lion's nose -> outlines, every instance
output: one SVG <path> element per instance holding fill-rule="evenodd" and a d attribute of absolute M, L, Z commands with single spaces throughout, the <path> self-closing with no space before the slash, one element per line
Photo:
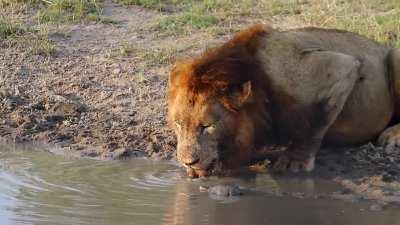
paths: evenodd
<path fill-rule="evenodd" d="M 190 166 L 195 164 L 199 162 L 199 158 L 195 158 L 197 159 L 190 159 L 190 162 L 189 160 L 187 161 L 183 161 L 183 162 L 186 166 Z"/>

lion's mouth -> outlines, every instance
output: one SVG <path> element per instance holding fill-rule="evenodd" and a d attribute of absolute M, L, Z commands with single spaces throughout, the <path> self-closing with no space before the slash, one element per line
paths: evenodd
<path fill-rule="evenodd" d="M 196 178 L 207 177 L 213 175 L 215 171 L 214 170 L 216 162 L 215 158 L 214 160 L 212 160 L 210 164 L 206 167 L 205 168 L 198 164 L 198 163 L 187 167 L 187 173 L 190 178 Z"/>

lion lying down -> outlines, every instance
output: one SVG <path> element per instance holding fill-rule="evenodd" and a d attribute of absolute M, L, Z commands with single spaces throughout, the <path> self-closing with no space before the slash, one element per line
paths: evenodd
<path fill-rule="evenodd" d="M 364 143 L 379 137 L 378 142 L 384 145 L 400 143 L 400 124 L 387 128 L 400 114 L 400 50 L 383 45 L 351 32 L 313 28 L 308 28 L 280 31 L 260 26 L 255 26 L 241 32 L 225 44 L 207 51 L 199 57 L 175 63 L 169 79 L 168 110 L 169 125 L 175 130 L 178 142 L 177 151 L 177 159 L 188 168 L 188 174 L 193 177 L 206 176 L 227 169 L 233 169 L 270 156 L 272 161 L 272 168 L 279 171 L 289 169 L 294 172 L 313 170 L 315 157 L 322 143 L 328 145 L 352 145 Z"/>

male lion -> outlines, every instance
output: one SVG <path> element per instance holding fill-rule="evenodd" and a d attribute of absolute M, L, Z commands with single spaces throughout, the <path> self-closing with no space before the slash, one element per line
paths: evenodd
<path fill-rule="evenodd" d="M 272 168 L 281 171 L 288 169 L 294 172 L 302 170 L 312 171 L 316 154 L 322 143 L 329 145 L 354 145 L 373 140 L 381 134 L 378 140 L 380 144 L 400 144 L 400 125 L 393 126 L 381 132 L 400 117 L 400 49 L 394 49 L 353 33 L 339 30 L 312 28 L 305 28 L 282 31 L 257 25 L 241 32 L 232 39 L 221 46 L 207 51 L 199 57 L 175 63 L 169 79 L 168 106 L 168 119 L 177 136 L 177 159 L 187 167 L 189 176 L 195 177 L 207 176 L 220 169 L 232 169 L 272 155 Z"/>

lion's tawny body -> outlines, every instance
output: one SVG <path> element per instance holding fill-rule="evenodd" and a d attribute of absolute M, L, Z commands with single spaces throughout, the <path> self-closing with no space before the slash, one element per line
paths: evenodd
<path fill-rule="evenodd" d="M 346 145 L 361 144 L 376 139 L 399 114 L 400 72 L 400 51 L 381 44 L 351 32 L 310 28 L 282 31 L 256 26 L 237 34 L 232 40 L 219 47 L 209 50 L 200 57 L 177 63 L 170 77 L 169 88 L 169 123 L 175 129 L 178 139 L 177 158 L 188 168 L 191 174 L 209 175 L 213 170 L 237 167 L 268 156 L 269 149 L 286 149 L 278 154 L 272 154 L 275 169 L 280 170 L 290 169 L 295 172 L 301 170 L 309 171 L 313 169 L 315 156 L 322 143 L 330 145 Z M 396 144 L 400 136 L 400 126 L 394 126 L 383 133 L 378 140 L 383 144 Z"/>
<path fill-rule="evenodd" d="M 342 53 L 351 56 L 360 63 L 357 73 L 356 81 L 346 102 L 338 117 L 330 127 L 324 138 L 326 142 L 337 145 L 360 144 L 369 141 L 378 136 L 391 120 L 394 111 L 393 100 L 390 90 L 390 79 L 387 66 L 387 58 L 390 48 L 353 33 L 341 31 L 310 28 L 280 32 L 275 32 L 265 38 L 263 42 L 265 46 L 260 46 L 259 58 L 266 64 L 266 74 L 271 81 L 281 89 L 277 90 L 296 97 L 296 104 L 309 105 L 318 100 L 318 96 L 323 90 L 332 86 L 326 86 L 329 78 L 324 71 L 308 71 L 311 62 L 307 62 L 304 52 L 327 51 Z M 347 83 L 352 82 L 345 78 L 339 80 L 332 80 L 333 83 L 340 82 Z"/>

